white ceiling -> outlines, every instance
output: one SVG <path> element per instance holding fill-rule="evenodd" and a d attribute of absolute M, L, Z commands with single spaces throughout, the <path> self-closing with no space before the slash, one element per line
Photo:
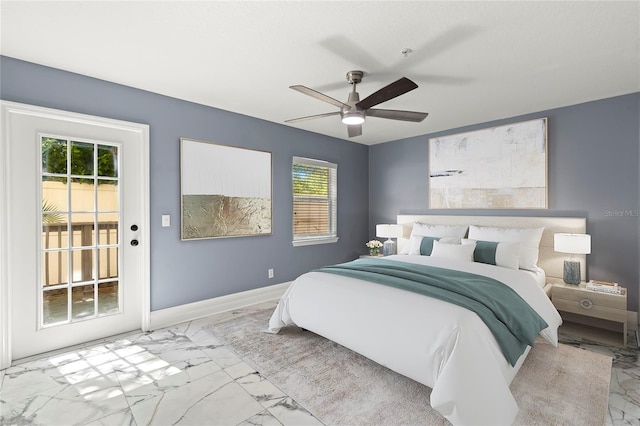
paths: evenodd
<path fill-rule="evenodd" d="M 420 88 L 378 106 L 380 108 L 423 111 L 431 113 L 421 124 L 369 117 L 363 126 L 363 135 L 349 139 L 338 116 L 285 125 L 369 145 L 527 113 L 640 91 L 640 1 L 549 2 L 309 1 L 229 1 L 170 2 L 166 1 L 39 2 L 1 1 L 1 54 L 283 124 L 286 119 L 338 110 L 333 106 L 287 88 L 299 83 L 345 102 L 351 88 L 345 79 L 346 71 L 357 69 L 365 71 L 364 83 L 357 85 L 361 99 L 404 75 L 416 82 Z M 407 58 L 401 54 L 405 47 L 414 50 Z"/>

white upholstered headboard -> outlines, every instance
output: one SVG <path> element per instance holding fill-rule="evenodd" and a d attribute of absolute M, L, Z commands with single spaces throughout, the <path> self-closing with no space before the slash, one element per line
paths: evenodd
<path fill-rule="evenodd" d="M 562 281 L 563 271 L 563 264 L 568 255 L 563 253 L 558 253 L 553 250 L 554 238 L 554 233 L 586 233 L 586 218 L 552 217 L 526 217 L 504 216 L 468 216 L 446 215 L 397 215 L 397 223 L 403 225 L 403 238 L 398 238 L 398 251 L 400 251 L 408 241 L 414 222 L 438 225 L 468 225 L 489 226 L 513 228 L 531 228 L 545 226 L 540 245 L 538 265 L 545 271 L 548 282 Z M 581 264 L 581 276 L 586 279 L 586 255 L 576 255 Z"/>

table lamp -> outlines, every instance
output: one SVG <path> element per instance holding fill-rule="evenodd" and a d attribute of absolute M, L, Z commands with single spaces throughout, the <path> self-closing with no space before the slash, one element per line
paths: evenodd
<path fill-rule="evenodd" d="M 402 225 L 390 224 L 377 224 L 376 227 L 376 236 L 382 238 L 387 238 L 383 245 L 383 255 L 386 256 L 390 255 L 397 254 L 397 247 L 396 242 L 392 241 L 392 238 L 398 238 L 402 237 L 403 233 L 403 229 Z"/>
<path fill-rule="evenodd" d="M 579 284 L 581 281 L 580 262 L 575 256 L 575 254 L 590 254 L 591 250 L 591 236 L 587 234 L 557 233 L 554 236 L 554 251 L 562 253 L 567 253 L 572 254 L 570 258 L 564 261 L 563 276 L 564 282 L 568 284 Z"/>

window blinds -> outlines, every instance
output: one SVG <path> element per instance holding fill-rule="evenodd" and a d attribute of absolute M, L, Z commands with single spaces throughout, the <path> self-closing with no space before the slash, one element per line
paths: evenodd
<path fill-rule="evenodd" d="M 292 168 L 293 196 L 293 229 L 294 241 L 309 240 L 315 240 L 327 238 L 335 238 L 337 234 L 337 165 L 329 162 L 299 157 L 294 157 Z"/>

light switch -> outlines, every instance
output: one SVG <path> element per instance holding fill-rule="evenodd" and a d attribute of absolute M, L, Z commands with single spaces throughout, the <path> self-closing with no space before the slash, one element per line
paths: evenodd
<path fill-rule="evenodd" d="M 170 227 L 170 215 L 162 215 L 162 227 Z"/>

